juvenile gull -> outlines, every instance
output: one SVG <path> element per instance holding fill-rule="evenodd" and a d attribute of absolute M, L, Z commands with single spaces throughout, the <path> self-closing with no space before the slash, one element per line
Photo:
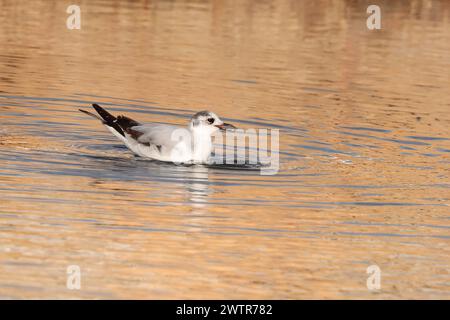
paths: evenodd
<path fill-rule="evenodd" d="M 96 110 L 100 117 L 88 111 L 80 109 L 80 111 L 93 117 L 99 120 L 136 155 L 147 158 L 163 161 L 179 162 L 186 163 L 190 162 L 197 163 L 207 163 L 213 148 L 211 137 L 219 130 L 223 131 L 230 128 L 235 128 L 233 125 L 225 123 L 214 113 L 209 111 L 202 111 L 193 115 L 189 123 L 187 128 L 172 125 L 158 124 L 141 124 L 134 120 L 125 116 L 121 116 L 115 117 L 103 108 L 94 103 L 92 107 Z"/>

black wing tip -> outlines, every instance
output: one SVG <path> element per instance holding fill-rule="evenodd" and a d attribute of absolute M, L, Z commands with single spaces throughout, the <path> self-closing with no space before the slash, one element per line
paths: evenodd
<path fill-rule="evenodd" d="M 108 124 L 116 120 L 116 117 L 111 114 L 106 110 L 97 104 L 93 103 L 92 106 L 97 112 Z"/>
<path fill-rule="evenodd" d="M 111 127 L 117 131 L 120 135 L 125 136 L 124 130 L 123 130 L 117 122 L 117 118 L 111 114 L 103 108 L 97 104 L 93 102 L 92 106 L 97 112 L 103 120 L 103 123 L 108 126 Z"/>
<path fill-rule="evenodd" d="M 103 108 L 99 105 L 95 103 L 93 103 L 92 106 L 100 115 L 105 114 L 110 115 L 109 112 L 108 112 Z"/>
<path fill-rule="evenodd" d="M 99 119 L 106 125 L 115 129 L 119 133 L 123 136 L 125 136 L 125 132 L 137 137 L 140 135 L 138 132 L 135 132 L 130 128 L 140 125 L 138 122 L 132 119 L 125 116 L 120 116 L 116 117 L 111 114 L 103 108 L 97 104 L 93 102 L 92 106 L 97 112 L 101 116 L 99 117 L 87 111 L 80 109 L 79 110 L 84 113 L 95 117 Z"/>

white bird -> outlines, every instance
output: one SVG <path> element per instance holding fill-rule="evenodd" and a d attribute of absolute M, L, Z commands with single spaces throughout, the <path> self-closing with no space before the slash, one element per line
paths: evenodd
<path fill-rule="evenodd" d="M 93 108 L 96 110 L 100 117 L 90 112 L 80 109 L 80 111 L 93 117 L 99 120 L 136 155 L 147 158 L 163 161 L 168 161 L 182 163 L 208 163 L 209 158 L 213 149 L 212 140 L 212 136 L 219 130 L 223 131 L 230 128 L 235 128 L 233 125 L 225 123 L 214 113 L 209 111 L 202 111 L 193 115 L 187 128 L 172 125 L 158 124 L 141 124 L 130 118 L 123 116 L 115 117 L 97 104 L 92 104 Z"/>

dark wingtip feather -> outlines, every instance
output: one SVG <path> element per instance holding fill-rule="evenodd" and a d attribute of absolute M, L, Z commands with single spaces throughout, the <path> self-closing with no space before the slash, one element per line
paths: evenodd
<path fill-rule="evenodd" d="M 97 112 L 103 120 L 102 120 L 104 124 L 115 129 L 117 132 L 123 136 L 125 136 L 124 132 L 121 128 L 116 122 L 117 119 L 111 114 L 103 108 L 99 106 L 100 105 L 93 103 L 95 104 L 92 104 L 93 107 Z"/>
<path fill-rule="evenodd" d="M 101 107 L 97 104 L 92 104 L 93 107 L 102 118 L 109 124 L 115 121 L 116 119 L 116 117 L 115 117 L 103 108 Z"/>
<path fill-rule="evenodd" d="M 138 122 L 130 118 L 123 116 L 118 116 L 117 118 L 101 107 L 97 104 L 93 103 L 92 106 L 97 112 L 100 116 L 100 117 L 90 112 L 80 109 L 78 110 L 82 112 L 98 119 L 104 124 L 115 129 L 119 133 L 124 137 L 126 132 L 136 139 L 142 134 L 131 129 L 132 127 L 141 125 Z"/>

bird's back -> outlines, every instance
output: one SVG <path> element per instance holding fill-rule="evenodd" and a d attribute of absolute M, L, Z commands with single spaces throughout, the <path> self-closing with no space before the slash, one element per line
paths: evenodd
<path fill-rule="evenodd" d="M 152 123 L 148 123 L 130 128 L 139 135 L 136 137 L 127 137 L 127 138 L 135 141 L 129 141 L 133 151 L 143 156 L 165 161 L 172 161 L 172 158 L 176 152 L 189 149 L 188 143 L 190 143 L 190 133 L 187 129 L 180 126 L 162 124 Z"/>

